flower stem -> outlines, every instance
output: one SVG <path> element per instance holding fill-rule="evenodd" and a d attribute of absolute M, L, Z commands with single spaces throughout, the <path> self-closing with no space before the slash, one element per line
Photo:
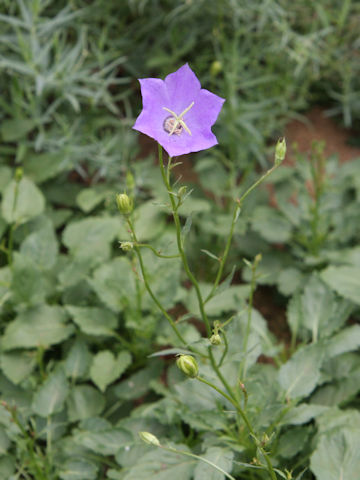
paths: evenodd
<path fill-rule="evenodd" d="M 137 255 L 139 262 L 145 286 L 149 294 L 154 302 L 163 314 L 168 321 L 176 335 L 183 344 L 186 345 L 188 344 L 177 328 L 175 322 L 162 305 L 153 292 L 150 286 L 147 275 L 140 249 L 137 245 L 138 243 L 135 231 L 131 219 L 127 215 L 127 222 L 131 232 L 134 242 L 134 249 Z"/>
<path fill-rule="evenodd" d="M 230 402 L 235 408 L 242 418 L 255 442 L 264 457 L 271 480 L 277 480 L 277 477 L 275 473 L 274 469 L 268 456 L 261 444 L 260 440 L 258 439 L 248 418 L 245 412 L 241 407 L 237 401 L 228 395 L 211 382 L 197 375 L 196 379 L 205 384 L 209 386 L 215 390 Z"/>

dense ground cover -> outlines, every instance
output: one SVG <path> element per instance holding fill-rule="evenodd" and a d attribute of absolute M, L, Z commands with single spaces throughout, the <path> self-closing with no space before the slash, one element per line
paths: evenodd
<path fill-rule="evenodd" d="M 274 164 L 274 148 L 288 121 L 301 116 L 311 105 L 320 105 L 340 123 L 352 128 L 352 142 L 360 122 L 359 6 L 357 2 L 326 0 L 320 2 L 260 0 L 251 2 L 190 0 L 176 2 L 155 0 L 95 1 L 5 0 L 0 5 L 1 120 L 0 125 L 0 398 L 0 478 L 45 480 L 148 479 L 201 480 L 286 478 L 326 480 L 352 480 L 358 476 L 360 348 L 359 308 L 360 266 L 359 233 L 360 159 L 341 165 L 336 155 L 327 156 L 321 143 L 315 143 L 306 154 L 293 149 L 291 164 L 284 162 L 247 196 L 248 189 Z M 131 128 L 142 107 L 137 78 L 167 76 L 188 61 L 204 87 L 227 100 L 214 128 L 220 145 L 191 156 L 191 176 L 182 165 L 164 164 L 164 177 L 155 158 L 156 143 L 144 141 Z M 265 303 L 264 285 L 285 332 L 274 336 L 256 305 Z M 115 196 L 125 191 L 134 207 L 130 216 L 119 213 Z M 176 367 L 176 354 L 190 354 L 197 365 Z M 187 258 L 179 258 L 179 237 Z"/>

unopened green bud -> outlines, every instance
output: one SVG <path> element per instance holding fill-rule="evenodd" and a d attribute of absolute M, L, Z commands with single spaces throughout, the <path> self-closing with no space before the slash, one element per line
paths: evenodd
<path fill-rule="evenodd" d="M 116 196 L 116 200 L 119 211 L 123 214 L 126 215 L 132 214 L 131 213 L 133 209 L 133 202 L 131 198 L 125 193 L 121 193 L 123 194 L 117 194 Z"/>
<path fill-rule="evenodd" d="M 218 75 L 222 70 L 222 64 L 220 61 L 216 60 L 211 64 L 210 71 L 211 75 L 214 76 Z"/>
<path fill-rule="evenodd" d="M 196 361 L 194 357 L 190 355 L 180 355 L 176 361 L 176 363 L 179 369 L 186 375 L 191 378 L 195 378 L 198 374 L 198 366 Z"/>
<path fill-rule="evenodd" d="M 133 242 L 126 241 L 124 242 L 120 242 L 120 247 L 124 252 L 128 252 L 132 250 L 134 246 Z"/>
<path fill-rule="evenodd" d="M 280 138 L 277 143 L 275 150 L 275 165 L 277 165 L 281 163 L 284 159 L 286 154 L 286 142 L 285 138 Z"/>
<path fill-rule="evenodd" d="M 216 346 L 217 345 L 221 344 L 222 341 L 220 335 L 218 334 L 213 334 L 210 338 L 210 342 L 211 344 Z"/>
<path fill-rule="evenodd" d="M 23 176 L 23 169 L 21 167 L 17 167 L 15 171 L 15 180 L 16 182 L 20 182 Z"/>
<path fill-rule="evenodd" d="M 160 446 L 160 443 L 157 437 L 149 432 L 146 432 L 142 431 L 144 432 L 139 432 L 139 435 L 141 439 L 142 440 L 146 443 L 157 446 Z"/>
<path fill-rule="evenodd" d="M 180 198 L 184 196 L 186 194 L 187 190 L 187 186 L 181 186 L 178 191 L 178 195 Z"/>

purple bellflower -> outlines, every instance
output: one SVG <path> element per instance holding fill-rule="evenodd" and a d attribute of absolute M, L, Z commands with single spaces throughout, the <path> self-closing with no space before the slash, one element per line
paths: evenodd
<path fill-rule="evenodd" d="M 135 123 L 133 128 L 155 139 L 167 152 L 172 157 L 177 156 L 210 148 L 218 143 L 216 138 L 210 129 L 216 120 L 225 100 L 205 89 L 202 89 L 199 80 L 189 66 L 185 64 L 175 72 L 168 75 L 164 80 L 153 78 L 139 79 L 143 102 L 143 108 Z"/>

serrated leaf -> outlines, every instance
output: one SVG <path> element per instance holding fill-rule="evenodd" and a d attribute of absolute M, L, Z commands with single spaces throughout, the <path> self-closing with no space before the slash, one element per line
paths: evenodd
<path fill-rule="evenodd" d="M 45 200 L 42 193 L 30 179 L 23 177 L 19 183 L 14 180 L 10 182 L 3 193 L 2 210 L 2 217 L 9 223 L 22 223 L 41 214 L 44 210 L 45 204 Z"/>
<path fill-rule="evenodd" d="M 60 470 L 59 475 L 62 480 L 95 480 L 97 477 L 98 467 L 93 463 L 87 460 L 83 459 L 67 459 L 65 463 Z"/>
<path fill-rule="evenodd" d="M 67 356 L 65 362 L 64 368 L 67 376 L 73 379 L 81 378 L 86 375 L 90 367 L 92 357 L 90 352 L 85 342 L 81 339 L 77 339 L 74 343 L 69 351 Z"/>
<path fill-rule="evenodd" d="M 36 363 L 34 352 L 10 352 L 6 353 L 3 353 L 0 358 L 1 368 L 4 373 L 10 381 L 17 385 L 23 380 L 28 377 L 34 368 Z"/>
<path fill-rule="evenodd" d="M 143 455 L 124 477 L 124 480 L 169 480 L 170 477 L 174 480 L 191 480 L 196 462 L 196 460 L 193 460 L 183 455 L 160 450 L 161 449 L 153 449 L 146 454 Z M 180 445 L 176 447 L 180 450 L 188 451 L 187 447 L 183 445 Z"/>
<path fill-rule="evenodd" d="M 47 378 L 44 383 L 35 394 L 32 405 L 33 411 L 40 416 L 45 417 L 52 415 L 62 410 L 69 391 L 69 386 L 62 368 L 59 368 Z"/>
<path fill-rule="evenodd" d="M 229 473 L 231 472 L 232 468 L 234 453 L 228 448 L 210 447 L 205 454 L 200 456 L 212 462 L 226 472 Z M 220 472 L 210 465 L 203 462 L 199 460 L 195 468 L 194 475 L 194 480 L 225 480 L 225 475 Z"/>
<path fill-rule="evenodd" d="M 311 457 L 310 466 L 312 471 L 318 480 L 353 480 L 358 477 L 360 469 L 360 458 L 359 454 L 360 434 L 359 429 L 344 428 L 335 432 L 328 433 L 320 437 L 315 450 Z"/>
<path fill-rule="evenodd" d="M 92 380 L 103 393 L 106 390 L 107 386 L 119 378 L 131 362 L 131 355 L 126 350 L 120 353 L 117 358 L 109 351 L 101 351 L 93 359 L 92 365 L 90 369 L 90 376 Z"/>
<path fill-rule="evenodd" d="M 102 336 L 111 336 L 115 335 L 114 329 L 117 327 L 118 321 L 116 315 L 107 309 L 95 307 L 81 307 L 71 306 L 67 305 L 66 308 L 73 320 L 83 332 L 89 335 Z"/>
<path fill-rule="evenodd" d="M 331 266 L 321 272 L 321 277 L 327 285 L 328 285 L 340 295 L 350 300 L 359 305 L 360 303 L 360 267 L 350 266 Z"/>
<path fill-rule="evenodd" d="M 72 388 L 67 402 L 68 406 L 68 410 L 69 420 L 73 422 L 75 421 L 82 420 L 93 417 L 101 413 L 105 406 L 105 399 L 101 393 L 93 387 L 88 385 L 79 385 Z"/>
<path fill-rule="evenodd" d="M 65 323 L 67 317 L 63 309 L 58 306 L 53 306 L 43 305 L 31 309 L 21 313 L 11 322 L 7 325 L 2 341 L 2 346 L 3 350 L 10 350 L 16 348 L 28 348 L 47 347 L 61 342 L 69 337 L 75 329 Z"/>
<path fill-rule="evenodd" d="M 314 390 L 320 378 L 320 369 L 323 356 L 323 347 L 319 344 L 314 344 L 300 349 L 292 356 L 288 362 L 282 365 L 279 371 L 279 380 L 280 384 L 285 391 L 285 395 L 291 398 L 298 398 L 307 396 Z"/>

